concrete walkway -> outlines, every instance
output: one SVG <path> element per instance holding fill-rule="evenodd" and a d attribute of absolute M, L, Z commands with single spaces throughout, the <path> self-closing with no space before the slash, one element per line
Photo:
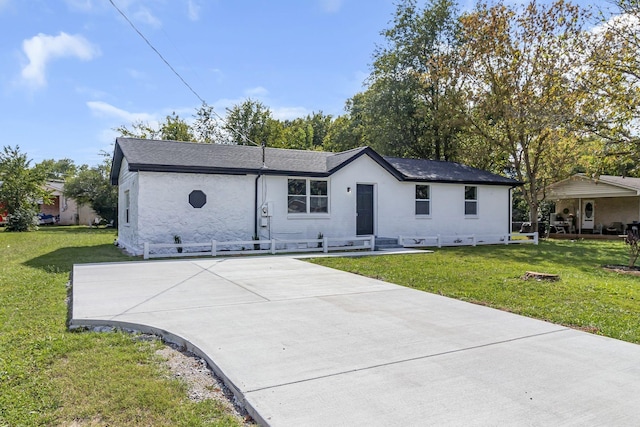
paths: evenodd
<path fill-rule="evenodd" d="M 73 271 L 73 302 L 71 326 L 113 325 L 157 333 L 182 344 L 206 359 L 235 392 L 258 423 L 276 426 L 511 425 L 552 426 L 640 425 L 640 346 L 635 345 L 335 270 L 287 257 L 263 257 L 75 265 Z"/>

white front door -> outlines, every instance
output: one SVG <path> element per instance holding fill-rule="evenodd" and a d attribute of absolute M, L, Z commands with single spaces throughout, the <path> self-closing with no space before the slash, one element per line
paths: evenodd
<path fill-rule="evenodd" d="M 593 200 L 584 200 L 582 208 L 582 229 L 594 229 L 595 205 Z"/>

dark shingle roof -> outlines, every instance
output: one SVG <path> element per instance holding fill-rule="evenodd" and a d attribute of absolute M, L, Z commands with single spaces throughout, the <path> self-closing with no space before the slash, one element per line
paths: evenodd
<path fill-rule="evenodd" d="M 454 163 L 412 159 L 387 158 L 381 156 L 369 147 L 363 147 L 339 153 L 271 148 L 265 148 L 265 161 L 263 161 L 262 147 L 218 144 L 204 144 L 185 142 L 151 140 L 131 138 L 117 138 L 114 153 L 111 175 L 111 183 L 117 184 L 123 158 L 127 159 L 129 171 L 181 172 L 186 173 L 255 174 L 259 172 L 263 174 L 309 176 L 327 176 L 335 172 L 361 156 L 367 155 L 399 180 L 482 183 L 504 185 L 518 185 L 517 181 L 512 180 L 477 169 Z"/>
<path fill-rule="evenodd" d="M 518 185 L 519 182 L 509 178 L 494 174 L 490 172 L 457 163 L 423 159 L 412 159 L 388 157 L 383 156 L 385 160 L 404 175 L 409 180 L 413 180 L 437 182 L 454 182 L 476 184 L 493 184 Z"/>

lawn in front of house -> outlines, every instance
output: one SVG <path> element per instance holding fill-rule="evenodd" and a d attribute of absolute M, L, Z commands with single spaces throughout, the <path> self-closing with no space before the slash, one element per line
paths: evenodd
<path fill-rule="evenodd" d="M 554 240 L 542 240 L 538 246 L 526 245 L 435 248 L 433 253 L 351 258 L 317 258 L 311 262 L 383 280 L 401 285 L 568 326 L 618 339 L 640 344 L 640 277 L 604 271 L 600 266 L 610 264 L 628 264 L 628 251 L 622 241 Z M 527 271 L 558 274 L 561 280 L 554 282 L 521 279 Z"/>
<path fill-rule="evenodd" d="M 185 384 L 170 378 L 154 351 L 162 344 L 157 340 L 145 341 L 125 333 L 73 333 L 67 331 L 67 285 L 72 265 L 76 263 L 119 261 L 130 260 L 113 245 L 115 231 L 111 229 L 89 229 L 85 227 L 46 227 L 37 232 L 19 233 L 0 232 L 0 426 L 72 425 L 169 426 L 239 425 L 218 403 L 210 400 L 197 403 L 188 400 Z"/>

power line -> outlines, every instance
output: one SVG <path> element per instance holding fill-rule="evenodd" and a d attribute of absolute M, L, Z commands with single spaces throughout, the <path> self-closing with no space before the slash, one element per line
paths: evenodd
<path fill-rule="evenodd" d="M 142 33 L 119 7 L 115 4 L 113 0 L 109 0 L 110 3 L 129 24 L 134 30 L 146 43 L 160 58 L 179 79 L 200 101 L 204 105 L 208 105 L 204 99 L 199 95 L 163 56 Z M 217 113 L 212 106 L 211 110 L 215 116 L 223 122 L 230 129 L 242 138 L 251 143 L 257 146 L 261 145 L 252 140 L 242 132 L 229 125 L 224 118 Z"/>

